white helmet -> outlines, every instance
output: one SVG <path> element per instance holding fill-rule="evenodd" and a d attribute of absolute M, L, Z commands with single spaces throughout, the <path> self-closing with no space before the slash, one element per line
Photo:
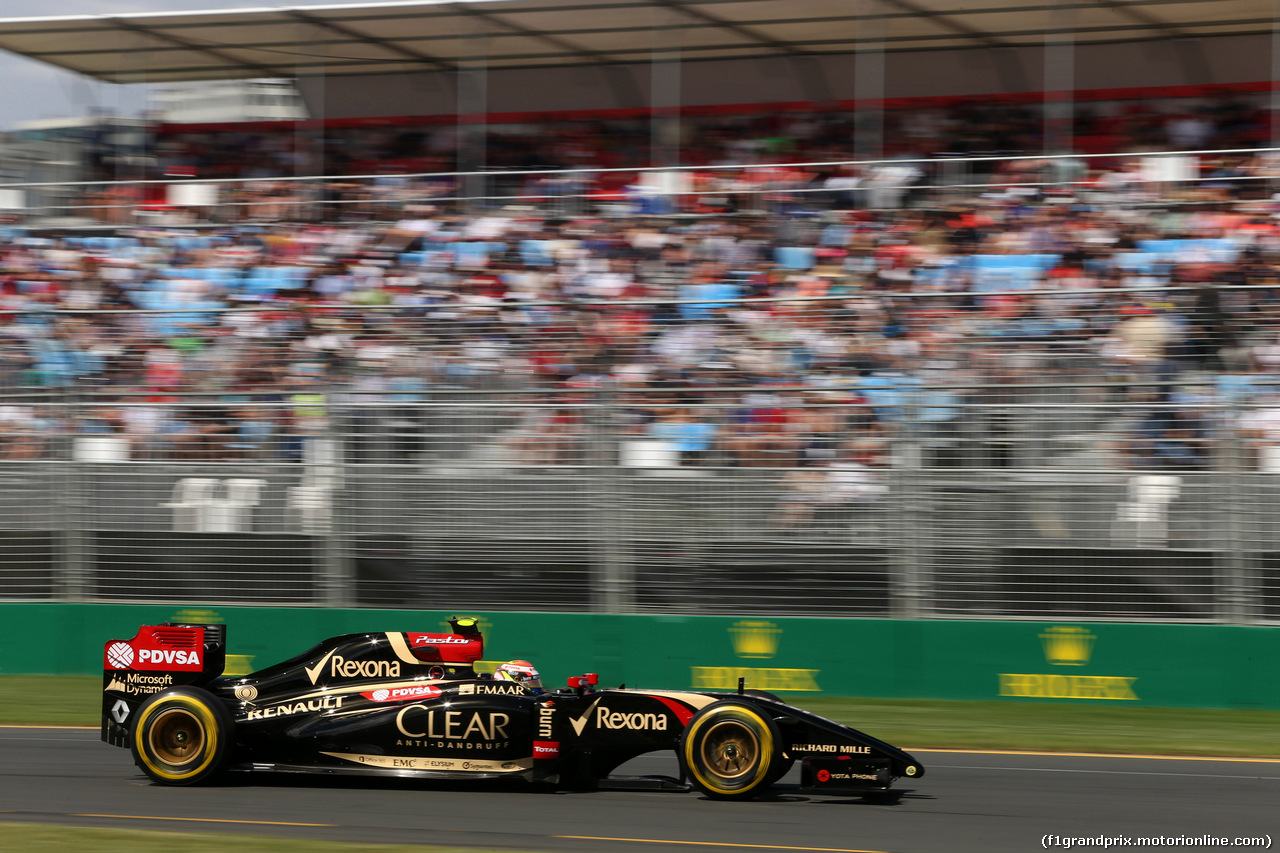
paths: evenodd
<path fill-rule="evenodd" d="M 525 660 L 514 660 L 496 666 L 493 679 L 515 682 L 529 689 L 540 690 L 542 686 L 538 670 L 529 662 Z"/>

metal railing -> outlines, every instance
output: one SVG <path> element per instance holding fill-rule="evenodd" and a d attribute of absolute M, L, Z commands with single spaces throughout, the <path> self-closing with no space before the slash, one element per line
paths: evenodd
<path fill-rule="evenodd" d="M 972 204 L 979 196 L 1055 197 L 1059 200 L 1121 206 L 1218 204 L 1230 198 L 1268 199 L 1280 172 L 1277 148 L 1261 147 L 1179 151 L 1158 150 L 1083 154 L 961 155 L 946 153 L 907 158 L 724 164 L 693 166 L 539 169 L 205 179 L 163 177 L 132 180 L 0 182 L 12 222 L 36 228 L 73 225 L 142 226 L 223 226 L 240 224 L 385 222 L 437 213 L 470 213 L 513 206 L 551 211 L 561 216 L 719 214 L 787 215 L 833 209 L 909 209 Z"/>
<path fill-rule="evenodd" d="M 7 598 L 578 609 L 603 611 L 1104 619 L 1257 623 L 1280 617 L 1280 442 L 1252 427 L 1274 416 L 1264 403 L 1225 410 L 1191 443 L 1139 452 L 1125 443 L 1167 440 L 1135 421 L 1132 404 L 955 403 L 942 427 L 917 399 L 876 421 L 875 404 L 824 392 L 744 401 L 743 389 L 711 389 L 727 400 L 671 406 L 666 395 L 626 394 L 607 384 L 587 391 L 530 393 L 429 389 L 413 400 L 389 400 L 347 388 L 259 401 L 183 393 L 110 400 L 74 389 L 36 394 L 8 406 L 0 465 L 0 594 Z"/>

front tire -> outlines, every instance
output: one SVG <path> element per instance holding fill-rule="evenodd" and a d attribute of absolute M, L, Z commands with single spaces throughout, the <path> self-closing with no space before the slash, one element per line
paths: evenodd
<path fill-rule="evenodd" d="M 230 713 L 220 701 L 207 691 L 198 688 L 178 687 L 155 694 L 143 703 L 136 716 L 131 735 L 131 749 L 135 762 L 147 776 L 159 784 L 180 786 L 203 783 L 216 776 L 225 768 L 230 756 L 233 725 Z"/>
<path fill-rule="evenodd" d="M 782 760 L 779 750 L 781 742 L 777 725 L 770 717 L 748 704 L 726 700 L 709 706 L 696 713 L 683 733 L 679 747 L 681 765 L 694 787 L 712 799 L 748 799 L 767 789 L 778 777 Z"/>

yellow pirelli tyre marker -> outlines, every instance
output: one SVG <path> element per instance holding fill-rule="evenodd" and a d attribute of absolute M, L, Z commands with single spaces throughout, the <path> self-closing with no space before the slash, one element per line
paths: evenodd
<path fill-rule="evenodd" d="M 682 746 L 684 763 L 695 785 L 709 796 L 721 798 L 747 798 L 772 784 L 776 741 L 773 723 L 750 707 L 733 704 L 718 704 L 707 708 L 697 714 L 686 729 Z"/>
<path fill-rule="evenodd" d="M 188 688 L 180 688 L 174 691 L 162 693 L 145 703 L 140 710 L 133 729 L 133 751 L 139 767 L 156 782 L 174 785 L 195 784 L 212 776 L 221 770 L 227 748 L 228 726 L 214 704 L 217 700 L 204 691 Z"/>

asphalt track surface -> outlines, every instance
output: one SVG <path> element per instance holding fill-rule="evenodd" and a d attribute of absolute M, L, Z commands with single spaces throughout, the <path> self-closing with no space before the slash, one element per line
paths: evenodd
<path fill-rule="evenodd" d="M 1270 761 L 916 750 L 928 771 L 893 804 L 800 793 L 794 770 L 768 799 L 717 803 L 694 794 L 645 791 L 539 792 L 522 785 L 456 784 L 297 776 L 243 776 L 213 788 L 170 788 L 153 785 L 133 766 L 129 752 L 103 744 L 94 729 L 0 727 L 0 821 L 214 833 L 227 832 L 371 843 L 413 843 L 533 851 L 624 853 L 695 853 L 699 851 L 893 851 L 897 853 L 956 851 L 1024 851 L 1042 848 L 1043 836 L 1267 836 L 1280 842 L 1280 760 Z M 632 772 L 675 774 L 674 760 L 653 755 L 631 765 Z M 1226 849 L 1193 844 L 1185 849 Z"/>

